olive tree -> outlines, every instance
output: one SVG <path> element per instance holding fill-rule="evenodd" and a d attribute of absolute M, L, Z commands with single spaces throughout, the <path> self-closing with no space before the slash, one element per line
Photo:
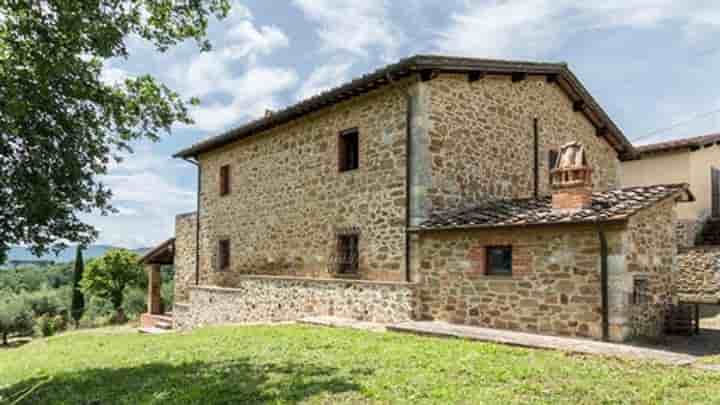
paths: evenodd
<path fill-rule="evenodd" d="M 128 250 L 122 249 L 115 249 L 107 252 L 102 256 L 91 260 L 86 264 L 81 285 L 84 292 L 110 301 L 116 313 L 112 321 L 121 323 L 127 320 L 123 308 L 123 300 L 125 289 L 129 287 L 141 285 L 144 278 L 143 268 L 139 263 L 140 256 Z"/>

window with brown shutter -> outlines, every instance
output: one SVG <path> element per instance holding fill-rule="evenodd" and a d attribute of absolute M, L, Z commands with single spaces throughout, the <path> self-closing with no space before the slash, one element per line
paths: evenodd
<path fill-rule="evenodd" d="M 230 248 L 230 240 L 226 239 L 224 240 L 220 240 L 218 246 L 218 271 L 225 271 L 229 269 L 230 265 L 230 257 L 231 253 Z"/>
<path fill-rule="evenodd" d="M 220 168 L 220 195 L 222 196 L 226 195 L 230 193 L 230 165 L 225 165 Z"/>
<path fill-rule="evenodd" d="M 338 141 L 339 167 L 339 171 L 344 172 L 342 171 L 356 170 L 359 166 L 359 134 L 357 129 L 350 129 L 340 133 Z"/>

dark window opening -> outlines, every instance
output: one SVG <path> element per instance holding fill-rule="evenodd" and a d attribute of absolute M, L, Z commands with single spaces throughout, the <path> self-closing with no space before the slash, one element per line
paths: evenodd
<path fill-rule="evenodd" d="M 353 129 L 351 130 L 344 131 L 339 134 L 339 171 L 343 171 L 356 170 L 359 166 L 359 134 L 357 129 Z"/>
<path fill-rule="evenodd" d="M 230 193 L 230 165 L 225 165 L 220 168 L 220 195 L 222 196 L 226 195 Z"/>
<path fill-rule="evenodd" d="M 229 269 L 230 265 L 230 258 L 231 254 L 230 247 L 230 240 L 226 240 L 219 241 L 218 248 L 218 267 L 220 271 L 224 271 Z"/>
<path fill-rule="evenodd" d="M 549 150 L 548 155 L 548 173 L 549 183 L 552 184 L 552 177 L 550 173 L 550 171 L 554 169 L 556 164 L 557 164 L 558 155 L 558 151 L 556 150 Z"/>
<path fill-rule="evenodd" d="M 486 275 L 511 276 L 512 274 L 512 247 L 508 246 L 490 246 L 486 248 Z"/>
<path fill-rule="evenodd" d="M 359 238 L 358 234 L 343 234 L 337 236 L 338 240 L 337 265 L 337 270 L 338 274 L 350 275 L 358 273 L 359 251 Z"/>
<path fill-rule="evenodd" d="M 633 304 L 637 305 L 641 304 L 645 304 L 650 302 L 650 298 L 649 287 L 648 279 L 643 277 L 636 277 L 633 281 Z"/>

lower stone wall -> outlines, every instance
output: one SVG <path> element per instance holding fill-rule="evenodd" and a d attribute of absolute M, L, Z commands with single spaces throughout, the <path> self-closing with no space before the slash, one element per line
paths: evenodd
<path fill-rule="evenodd" d="M 176 305 L 175 314 L 175 327 L 179 329 L 188 329 L 205 325 L 235 323 L 252 323 L 293 321 L 310 316 L 331 316 L 383 323 L 396 323 L 413 319 L 415 303 L 414 289 L 412 284 L 404 283 L 345 280 L 263 276 L 245 276 L 239 279 L 239 286 L 235 288 L 207 287 L 195 287 L 190 289 L 190 302 L 186 308 L 184 304 Z"/>
<path fill-rule="evenodd" d="M 681 250 L 678 256 L 678 261 L 679 273 L 677 279 L 677 292 L 678 298 L 682 301 L 705 301 L 709 302 L 720 301 L 720 246 L 698 246 L 693 248 Z"/>
<path fill-rule="evenodd" d="M 424 320 L 440 320 L 455 323 L 559 335 L 590 337 L 598 339 L 602 337 L 599 244 L 597 232 L 592 226 L 568 226 L 516 229 L 441 231 L 422 233 L 413 248 L 416 271 L 412 274 L 418 283 L 419 317 Z M 486 274 L 484 251 L 489 246 L 512 246 L 512 276 L 494 276 Z M 613 237 L 610 254 L 617 254 L 619 238 Z"/>

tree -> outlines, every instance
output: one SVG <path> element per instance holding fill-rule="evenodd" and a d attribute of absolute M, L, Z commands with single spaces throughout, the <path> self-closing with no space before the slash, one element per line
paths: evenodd
<path fill-rule="evenodd" d="M 85 293 L 92 294 L 110 301 L 116 313 L 113 321 L 120 323 L 127 320 L 122 308 L 124 293 L 127 286 L 139 285 L 144 275 L 142 267 L 139 263 L 140 256 L 128 250 L 122 249 L 115 249 L 107 252 L 102 256 L 88 262 L 81 283 L 82 288 Z"/>
<path fill-rule="evenodd" d="M 202 51 L 210 49 L 205 36 L 210 16 L 224 18 L 230 10 L 230 0 L 42 0 L 32 1 L 0 0 L 0 202 L 0 263 L 4 260 L 10 245 L 29 244 L 37 255 L 64 247 L 63 240 L 88 244 L 96 237 L 97 231 L 80 220 L 78 213 L 113 211 L 110 204 L 111 192 L 97 177 L 106 173 L 109 163 L 124 153 L 131 153 L 130 141 L 144 138 L 156 141 L 176 123 L 192 123 L 186 107 L 197 100 L 184 100 L 176 93 L 149 75 L 128 78 L 119 84 L 107 84 L 100 79 L 105 62 L 113 58 L 125 58 L 129 55 L 128 38 L 139 38 L 152 44 L 161 52 L 187 39 L 195 40 Z"/>
<path fill-rule="evenodd" d="M 76 253 L 76 258 L 74 266 L 73 291 L 71 309 L 71 315 L 75 322 L 76 329 L 79 327 L 79 322 L 83 315 L 85 308 L 85 302 L 80 283 L 82 279 L 84 267 L 82 252 L 82 246 L 78 245 Z"/>
<path fill-rule="evenodd" d="M 34 322 L 32 316 L 32 311 L 21 295 L 16 294 L 12 294 L 5 297 L 0 298 L 0 335 L 2 335 L 2 345 L 8 345 L 8 338 L 11 334 L 24 335 L 31 335 L 33 332 Z"/>

